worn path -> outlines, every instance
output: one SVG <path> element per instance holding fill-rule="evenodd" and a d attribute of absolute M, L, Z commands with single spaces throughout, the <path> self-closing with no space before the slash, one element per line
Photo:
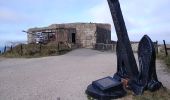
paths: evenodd
<path fill-rule="evenodd" d="M 60 100 L 87 100 L 86 96 L 84 92 L 88 84 L 89 84 L 94 80 L 102 78 L 106 76 L 112 76 L 116 71 L 116 66 L 117 62 L 115 53 L 107 52 L 103 52 L 87 49 L 78 49 L 61 56 L 56 56 L 39 58 L 25 59 L 5 59 L 0 58 L 0 100 L 56 100 L 60 98 Z M 169 87 L 169 83 L 170 77 L 168 77 L 165 71 L 159 66 L 162 66 L 158 60 L 158 76 L 165 85 Z"/>

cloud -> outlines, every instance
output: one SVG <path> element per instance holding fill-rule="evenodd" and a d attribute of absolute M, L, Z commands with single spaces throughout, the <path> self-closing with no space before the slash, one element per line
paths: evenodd
<path fill-rule="evenodd" d="M 92 17 L 90 18 L 94 20 L 92 21 L 105 22 L 109 22 L 110 24 L 111 18 L 111 17 L 108 5 L 106 1 L 102 1 L 101 3 L 89 9 L 87 13 L 87 14 L 91 15 L 88 17 Z"/>
<path fill-rule="evenodd" d="M 79 22 L 87 22 L 110 23 L 112 26 L 112 40 L 116 40 L 117 38 L 110 12 L 109 7 L 106 0 L 50 0 L 52 1 L 46 0 L 0 0 L 0 37 L 7 36 L 14 34 L 16 36 L 20 36 L 15 33 L 21 33 L 21 30 L 30 28 L 31 27 L 47 26 L 53 23 Z M 168 0 L 132 0 L 119 0 L 121 5 L 122 10 L 125 21 L 129 35 L 130 39 L 135 40 L 139 40 L 144 34 L 148 34 L 152 39 L 157 40 L 167 39 L 170 32 L 170 17 L 169 8 L 170 1 Z M 4 33 L 9 34 L 9 35 L 3 35 Z M 26 36 L 19 35 L 23 38 Z"/>
<path fill-rule="evenodd" d="M 89 20 L 93 22 L 102 23 L 107 23 L 111 24 L 112 28 L 112 33 L 115 33 L 115 29 L 113 23 L 110 11 L 108 4 L 106 0 L 102 0 L 101 2 L 93 7 L 90 8 L 85 12 L 87 16 L 88 14 L 90 19 Z M 116 34 L 112 34 L 112 39 L 117 39 Z"/>
<path fill-rule="evenodd" d="M 4 21 L 8 20 L 12 20 L 16 18 L 17 14 L 11 11 L 6 9 L 7 10 L 1 9 L 0 12 L 0 19 L 1 21 L 6 20 Z"/>
<path fill-rule="evenodd" d="M 133 40 L 140 40 L 140 39 L 144 34 L 148 34 L 152 38 L 155 40 L 161 40 L 159 36 L 160 34 L 165 38 L 170 32 L 170 28 L 168 28 L 170 25 L 170 13 L 168 13 L 170 8 L 168 4 L 170 4 L 170 1 L 168 0 L 156 0 L 158 1 L 152 0 L 148 0 L 150 1 L 144 0 L 120 0 L 120 3 L 122 11 L 127 28 L 129 35 L 129 37 Z M 101 2 L 93 7 L 89 9 L 88 8 L 87 14 L 89 14 L 89 15 L 94 22 L 101 22 L 110 23 L 112 26 L 112 39 L 116 40 L 116 37 L 114 27 L 110 13 L 107 2 L 106 0 L 101 0 Z"/>
<path fill-rule="evenodd" d="M 8 8 L 4 8 L 0 7 L 0 20 L 1 24 L 19 24 L 23 23 L 21 24 L 26 23 L 30 23 L 39 21 L 41 18 L 37 16 L 26 14 L 18 11 L 14 11 L 14 10 Z"/>

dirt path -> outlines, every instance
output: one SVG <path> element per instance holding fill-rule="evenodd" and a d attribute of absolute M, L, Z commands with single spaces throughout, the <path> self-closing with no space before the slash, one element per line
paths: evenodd
<path fill-rule="evenodd" d="M 112 76 L 115 71 L 116 67 L 116 57 L 114 53 L 109 53 L 96 51 L 88 49 L 79 49 L 71 52 L 67 54 L 60 56 L 46 57 L 42 58 L 26 59 L 11 59 L 1 60 L 0 63 L 0 100 L 57 100 L 57 98 L 60 98 L 60 100 L 87 100 L 85 93 L 84 93 L 87 86 L 89 84 L 94 80 L 99 79 L 106 76 Z"/>
<path fill-rule="evenodd" d="M 0 100 L 56 100 L 60 97 L 60 100 L 87 100 L 85 93 L 84 93 L 88 84 L 89 84 L 94 80 L 102 78 L 108 76 L 112 76 L 116 71 L 117 62 L 115 53 L 105 52 L 101 52 L 93 50 L 87 49 L 79 49 L 70 52 L 67 54 L 60 56 L 46 57 L 42 58 L 26 59 L 6 59 L 0 60 Z M 158 74 L 159 80 L 163 82 L 164 85 L 168 87 L 170 81 L 168 75 L 164 70 L 161 65 L 162 65 L 158 60 L 157 62 L 158 70 Z"/>

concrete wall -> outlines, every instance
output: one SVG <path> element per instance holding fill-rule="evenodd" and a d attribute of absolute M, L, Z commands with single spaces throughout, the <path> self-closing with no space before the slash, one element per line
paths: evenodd
<path fill-rule="evenodd" d="M 27 38 L 29 45 L 31 43 L 35 43 L 36 42 L 35 35 L 33 33 L 29 33 L 27 34 Z"/>
<path fill-rule="evenodd" d="M 131 45 L 133 52 L 138 52 L 138 48 L 139 42 L 134 42 L 136 43 L 131 43 Z"/>
<path fill-rule="evenodd" d="M 46 27 L 46 29 L 50 28 L 48 29 L 64 28 L 75 28 L 76 30 L 76 45 L 78 45 L 80 47 L 89 48 L 93 48 L 96 43 L 110 43 L 111 39 L 111 25 L 109 24 L 93 23 L 69 23 L 65 24 L 53 24 L 48 27 Z M 34 39 L 31 38 L 35 38 L 30 34 L 28 34 L 28 41 L 29 43 L 34 42 Z M 32 28 L 34 29 L 30 29 L 27 31 L 31 33 L 32 31 L 38 29 L 36 28 Z"/>
<path fill-rule="evenodd" d="M 96 41 L 97 43 L 101 43 L 110 44 L 111 42 L 111 33 L 110 35 L 111 31 L 111 25 L 105 24 L 98 24 L 96 25 L 97 27 L 96 31 L 97 35 L 97 39 Z"/>
<path fill-rule="evenodd" d="M 94 23 L 71 23 L 67 24 L 54 24 L 49 27 L 53 28 L 60 27 L 71 28 L 75 28 L 76 30 L 76 43 L 79 47 L 92 48 L 93 48 L 93 46 L 96 42 L 96 24 Z"/>

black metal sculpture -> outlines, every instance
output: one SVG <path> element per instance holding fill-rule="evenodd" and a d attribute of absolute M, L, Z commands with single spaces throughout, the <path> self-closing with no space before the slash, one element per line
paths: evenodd
<path fill-rule="evenodd" d="M 146 35 L 142 38 L 139 44 L 138 49 L 139 68 L 139 72 L 135 59 L 130 42 L 128 35 L 123 17 L 121 10 L 120 5 L 118 0 L 108 0 L 108 2 L 112 16 L 118 38 L 116 51 L 117 53 L 117 73 L 112 77 L 114 78 L 108 77 L 94 81 L 91 85 L 89 85 L 86 91 L 87 94 L 91 96 L 100 100 L 108 100 L 124 96 L 126 93 L 123 86 L 122 80 L 126 80 L 128 84 L 124 84 L 129 88 L 137 95 L 142 94 L 144 90 L 147 90 L 154 91 L 158 89 L 162 86 L 161 82 L 158 81 L 156 73 L 156 69 L 155 65 L 156 55 L 154 45 L 151 39 Z"/>
<path fill-rule="evenodd" d="M 146 35 L 141 39 L 141 40 L 138 47 L 138 51 L 139 67 L 140 71 L 139 78 L 140 84 L 142 84 L 142 87 L 151 91 L 154 91 L 160 88 L 162 84 L 158 81 L 156 71 L 156 67 L 155 63 L 156 59 L 156 54 L 154 45 L 151 39 Z"/>
<path fill-rule="evenodd" d="M 119 72 L 115 73 L 124 78 L 130 78 L 134 80 L 136 80 L 136 76 L 134 76 L 138 74 L 138 70 L 137 66 L 133 53 L 132 49 L 128 35 L 124 20 L 122 14 L 118 0 L 108 0 L 108 3 L 110 7 L 110 9 L 112 16 L 116 31 L 118 39 L 117 46 L 118 67 L 118 71 Z M 121 74 L 122 73 L 124 74 Z"/>

